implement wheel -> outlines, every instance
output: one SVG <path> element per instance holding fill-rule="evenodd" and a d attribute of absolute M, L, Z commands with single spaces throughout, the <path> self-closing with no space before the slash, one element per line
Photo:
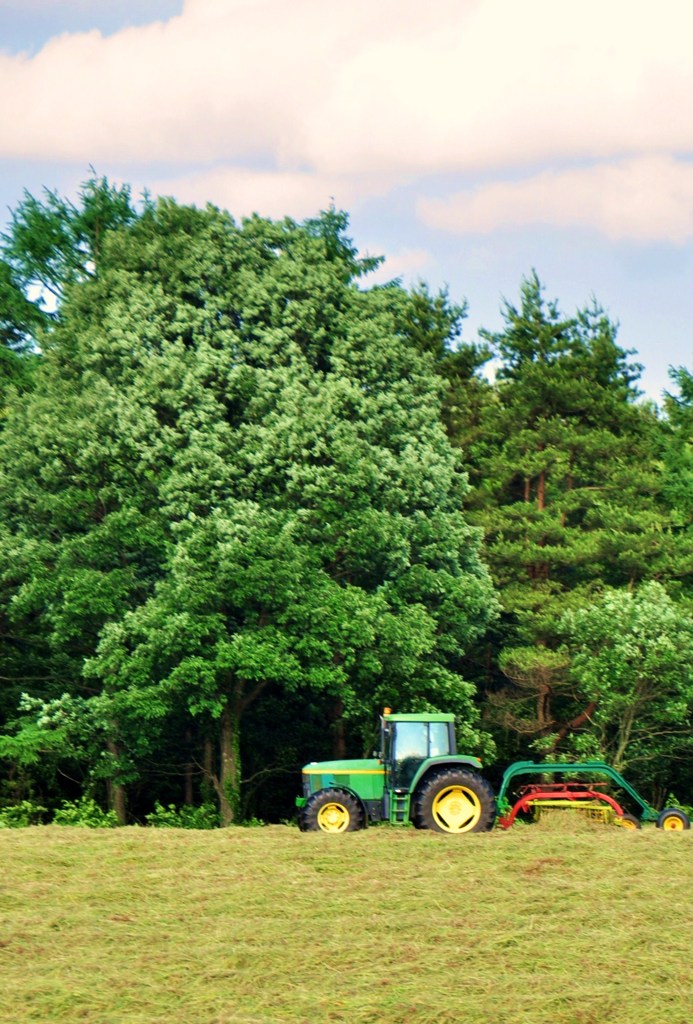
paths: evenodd
<path fill-rule="evenodd" d="M 364 824 L 362 808 L 356 799 L 346 791 L 331 788 L 320 790 L 309 798 L 302 812 L 300 826 L 302 831 L 322 831 L 330 833 L 342 833 L 361 829 Z"/>
<path fill-rule="evenodd" d="M 687 814 L 677 809 L 671 808 L 666 808 L 660 814 L 657 820 L 657 827 L 666 830 L 673 830 L 680 831 L 690 829 L 690 821 Z"/>
<path fill-rule="evenodd" d="M 426 779 L 415 796 L 413 818 L 417 827 L 448 834 L 459 834 L 486 831 L 492 827 L 496 814 L 495 799 L 490 785 L 480 776 L 464 770 L 449 769 Z"/>
<path fill-rule="evenodd" d="M 642 828 L 641 821 L 633 815 L 625 813 L 621 816 L 614 817 L 614 824 L 622 828 L 629 830 L 638 830 Z"/>

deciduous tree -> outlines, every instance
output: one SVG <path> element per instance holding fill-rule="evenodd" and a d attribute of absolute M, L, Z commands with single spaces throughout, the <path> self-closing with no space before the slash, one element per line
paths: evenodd
<path fill-rule="evenodd" d="M 621 771 L 644 762 L 658 762 L 662 773 L 675 759 L 685 756 L 689 761 L 693 755 L 692 727 L 693 701 L 693 623 L 687 609 L 675 604 L 660 584 L 650 581 L 634 591 L 609 590 L 592 606 L 567 613 L 561 622 L 571 656 L 571 675 L 578 683 L 586 699 L 593 703 L 588 730 L 583 730 L 573 741 L 580 754 L 597 754 Z"/>
<path fill-rule="evenodd" d="M 155 757 L 160 727 L 185 713 L 202 734 L 218 740 L 218 756 L 206 764 L 226 822 L 237 813 L 240 777 L 239 744 L 243 715 L 269 687 L 331 703 L 336 717 L 370 719 L 380 703 L 451 708 L 462 713 L 464 742 L 480 745 L 473 686 L 458 675 L 460 656 L 496 613 L 492 586 L 478 553 L 480 538 L 460 512 L 467 480 L 440 423 L 440 390 L 428 356 L 419 352 L 407 332 L 413 299 L 399 287 L 366 289 L 360 282 L 374 261 L 362 260 L 345 234 L 346 218 L 334 209 L 303 225 L 252 218 L 239 226 L 214 208 L 201 211 L 162 201 L 102 237 L 99 270 L 67 288 L 33 396 L 13 413 L 4 442 L 0 503 L 8 529 L 3 568 L 10 616 L 26 640 L 42 644 L 53 698 L 63 693 L 110 702 L 108 753 L 116 782 L 140 756 Z"/>

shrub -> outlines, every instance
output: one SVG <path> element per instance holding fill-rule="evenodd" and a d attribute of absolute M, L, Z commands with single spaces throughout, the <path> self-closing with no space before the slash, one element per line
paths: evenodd
<path fill-rule="evenodd" d="M 145 816 L 148 825 L 155 827 L 191 829 L 213 829 L 219 827 L 220 823 L 219 813 L 214 805 L 210 803 L 205 803 L 197 807 L 188 805 L 177 808 L 174 804 L 170 804 L 165 807 L 157 801 L 153 812 Z"/>
<path fill-rule="evenodd" d="M 674 808 L 685 812 L 693 822 L 693 806 L 690 804 L 684 803 L 678 800 L 673 793 L 669 793 L 666 800 L 662 806 L 666 808 Z"/>
<path fill-rule="evenodd" d="M 46 808 L 29 800 L 25 800 L 17 804 L 0 808 L 0 828 L 17 828 L 26 827 L 42 823 L 43 815 L 48 812 Z"/>
<path fill-rule="evenodd" d="M 53 824 L 76 827 L 99 828 L 110 828 L 117 827 L 118 823 L 115 811 L 105 811 L 91 798 L 83 797 L 76 801 L 63 801 L 60 809 L 56 810 L 53 817 Z"/>

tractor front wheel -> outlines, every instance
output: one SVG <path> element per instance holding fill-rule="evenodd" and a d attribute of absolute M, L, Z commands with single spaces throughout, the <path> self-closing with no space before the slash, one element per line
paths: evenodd
<path fill-rule="evenodd" d="M 671 808 L 666 808 L 660 814 L 657 820 L 657 827 L 666 830 L 676 830 L 678 831 L 690 829 L 690 821 L 686 813 L 677 809 Z"/>
<path fill-rule="evenodd" d="M 416 827 L 449 834 L 458 834 L 485 831 L 492 827 L 495 819 L 496 807 L 493 792 L 486 780 L 472 772 L 450 769 L 439 773 L 425 780 L 415 796 L 413 817 Z"/>
<path fill-rule="evenodd" d="M 331 788 L 318 791 L 309 798 L 301 814 L 300 826 L 302 831 L 322 831 L 330 833 L 342 833 L 361 829 L 364 824 L 362 808 L 354 796 L 346 791 Z"/>

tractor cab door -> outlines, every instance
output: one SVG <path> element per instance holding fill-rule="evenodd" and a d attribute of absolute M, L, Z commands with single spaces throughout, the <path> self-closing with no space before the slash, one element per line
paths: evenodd
<path fill-rule="evenodd" d="M 423 761 L 429 758 L 454 753 L 449 725 L 445 722 L 433 722 L 399 721 L 389 723 L 385 747 L 386 755 L 385 760 L 390 765 L 391 785 L 394 790 L 409 790 L 415 775 Z"/>

